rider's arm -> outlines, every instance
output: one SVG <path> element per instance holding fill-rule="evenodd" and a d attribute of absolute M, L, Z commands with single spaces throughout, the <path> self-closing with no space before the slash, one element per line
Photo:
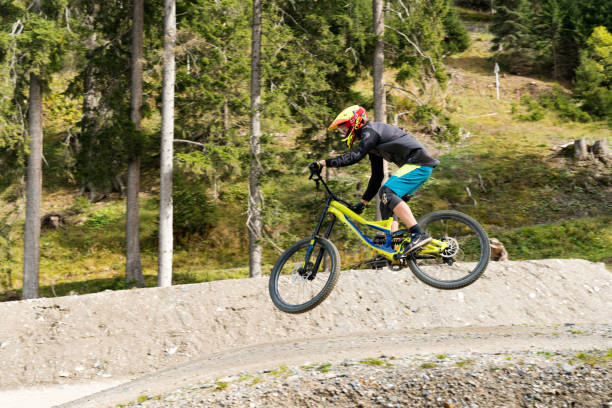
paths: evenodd
<path fill-rule="evenodd" d="M 368 152 L 378 144 L 380 136 L 375 132 L 364 129 L 358 148 L 352 151 L 337 157 L 325 160 L 325 165 L 331 167 L 342 167 L 351 165 L 356 163 L 366 156 Z"/>
<path fill-rule="evenodd" d="M 366 204 L 375 196 L 379 189 L 381 185 L 384 178 L 383 163 L 382 157 L 373 154 L 369 154 L 369 158 L 371 163 L 371 176 L 367 188 L 362 197 L 361 201 Z"/>

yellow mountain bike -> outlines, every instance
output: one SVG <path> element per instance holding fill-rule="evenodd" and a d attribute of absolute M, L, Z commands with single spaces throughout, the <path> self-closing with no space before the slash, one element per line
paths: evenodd
<path fill-rule="evenodd" d="M 458 289 L 471 284 L 482 275 L 488 265 L 490 254 L 489 240 L 485 231 L 474 219 L 458 211 L 439 211 L 428 214 L 419 220 L 420 227 L 434 239 L 430 243 L 404 256 L 401 251 L 409 238 L 408 230 L 400 230 L 392 233 L 390 229 L 393 218 L 381 221 L 370 221 L 350 210 L 350 204 L 334 194 L 318 173 L 311 172 L 310 178 L 324 186 L 327 192 L 326 202 L 312 236 L 302 239 L 283 252 L 273 267 L 269 282 L 269 292 L 274 305 L 286 313 L 300 313 L 308 311 L 319 305 L 330 294 L 338 280 L 340 272 L 340 254 L 329 238 L 336 221 L 341 220 L 366 245 L 377 253 L 377 257 L 367 265 L 371 267 L 388 266 L 395 270 L 407 267 L 424 283 L 440 289 Z M 320 233 L 328 214 L 332 217 L 321 237 Z"/>

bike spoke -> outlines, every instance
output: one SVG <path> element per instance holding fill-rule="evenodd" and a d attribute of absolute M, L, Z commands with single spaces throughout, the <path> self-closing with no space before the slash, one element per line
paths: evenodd
<path fill-rule="evenodd" d="M 483 249 L 482 245 L 475 230 L 464 221 L 450 218 L 441 218 L 433 221 L 425 226 L 425 229 L 432 238 L 448 243 L 449 247 L 445 250 L 432 256 L 427 256 L 427 259 L 418 259 L 418 254 L 416 261 L 418 267 L 423 273 L 436 280 L 448 282 L 459 280 L 472 273 L 476 267 L 482 255 Z M 431 254 L 428 250 L 427 255 Z"/>
<path fill-rule="evenodd" d="M 325 251 L 314 279 L 308 279 L 313 273 L 314 265 L 318 255 L 322 248 L 317 245 L 313 250 L 308 263 L 304 262 L 308 247 L 306 246 L 295 252 L 284 266 L 278 281 L 277 287 L 280 298 L 286 303 L 290 305 L 300 305 L 309 301 L 319 294 L 324 288 L 329 278 L 329 271 L 330 265 L 329 256 Z"/>

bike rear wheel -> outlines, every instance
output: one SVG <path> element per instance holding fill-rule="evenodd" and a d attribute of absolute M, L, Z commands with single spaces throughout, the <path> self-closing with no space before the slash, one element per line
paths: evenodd
<path fill-rule="evenodd" d="M 331 241 L 320 237 L 316 237 L 311 249 L 311 237 L 300 240 L 290 247 L 279 257 L 272 270 L 269 282 L 269 291 L 271 299 L 277 308 L 288 313 L 302 313 L 310 310 L 317 306 L 326 299 L 333 289 L 339 277 L 340 271 L 340 257 L 337 249 Z"/>
<path fill-rule="evenodd" d="M 425 254 L 427 247 L 409 258 L 408 264 L 413 273 L 422 281 L 431 286 L 441 289 L 458 289 L 469 285 L 481 276 L 488 264 L 490 256 L 490 248 L 487 234 L 477 221 L 462 213 L 448 210 L 430 213 L 419 220 L 419 225 L 435 240 L 446 241 L 450 245 L 442 254 L 430 255 Z"/>

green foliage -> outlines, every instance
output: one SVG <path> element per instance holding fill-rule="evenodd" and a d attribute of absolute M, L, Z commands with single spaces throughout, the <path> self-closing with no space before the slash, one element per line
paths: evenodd
<path fill-rule="evenodd" d="M 600 118 L 607 118 L 612 124 L 612 35 L 605 27 L 601 26 L 595 28 L 590 38 L 588 39 L 586 48 L 581 55 L 581 63 L 576 72 L 576 94 L 584 100 L 583 109 Z"/>
<path fill-rule="evenodd" d="M 453 16 L 447 17 L 451 10 L 451 2 L 447 0 L 432 0 L 432 1 L 412 3 L 408 15 L 388 13 L 386 17 L 385 24 L 389 27 L 385 32 L 385 46 L 389 51 L 389 56 L 386 60 L 393 67 L 398 69 L 396 79 L 401 83 L 411 79 L 423 84 L 432 79 L 444 86 L 448 79 L 441 60 L 445 50 L 445 46 L 459 49 L 462 44 L 460 23 Z M 451 19 L 456 24 L 445 31 L 445 19 Z M 448 41 L 444 44 L 445 35 Z M 452 51 L 449 47 L 446 51 Z"/>
<path fill-rule="evenodd" d="M 454 144 L 460 140 L 460 128 L 456 125 L 451 123 L 451 119 L 448 115 L 444 114 L 442 110 L 429 105 L 424 105 L 414 108 L 411 117 L 417 124 L 423 126 L 426 132 L 431 132 L 433 127 L 434 137 L 441 142 L 447 142 Z"/>
<path fill-rule="evenodd" d="M 0 177 L 0 186 L 11 182 L 18 176 L 24 164 L 26 145 L 26 122 L 27 102 L 30 74 L 36 74 L 45 88 L 51 79 L 51 75 L 62 68 L 69 44 L 74 38 L 73 33 L 67 28 L 64 19 L 64 11 L 69 2 L 62 0 L 42 2 L 42 10 L 34 10 L 30 2 L 16 1 L 9 2 L 3 1 L 0 10 L 0 159 L 7 167 Z"/>
<path fill-rule="evenodd" d="M 176 55 L 176 90 L 175 101 L 176 117 L 182 119 L 176 123 L 176 132 L 181 138 L 197 141 L 224 144 L 237 139 L 239 128 L 248 113 L 248 85 L 250 62 L 248 50 L 250 46 L 250 3 L 236 0 L 223 0 L 214 2 L 190 1 L 182 1 L 177 4 L 178 24 L 179 28 Z"/>
<path fill-rule="evenodd" d="M 197 177 L 190 176 L 184 172 L 179 170 L 174 172 L 174 189 L 173 193 L 174 209 L 174 227 L 175 233 L 182 234 L 204 234 L 219 221 L 220 214 L 220 210 L 208 195 L 206 187 Z"/>
<path fill-rule="evenodd" d="M 543 119 L 545 115 L 544 109 L 556 112 L 561 119 L 579 122 L 588 122 L 592 120 L 591 116 L 587 112 L 583 111 L 577 102 L 560 87 L 555 86 L 551 92 L 543 93 L 537 100 L 527 95 L 522 97 L 520 105 L 516 103 L 512 104 L 511 112 L 515 115 L 517 115 L 519 120 L 526 121 L 538 121 Z"/>
<path fill-rule="evenodd" d="M 519 114 L 519 119 L 523 121 L 537 121 L 541 120 L 544 116 L 544 112 L 541 107 L 537 100 L 534 99 L 527 95 L 521 98 L 521 105 L 526 106 L 527 114 Z M 513 113 L 519 110 L 513 107 Z"/>
<path fill-rule="evenodd" d="M 467 50 L 470 45 L 470 38 L 466 29 L 459 17 L 459 15 L 454 7 L 449 7 L 448 13 L 444 16 L 444 26 L 446 34 L 443 45 L 446 54 L 455 54 Z"/>
<path fill-rule="evenodd" d="M 528 226 L 505 232 L 495 233 L 495 237 L 502 241 L 508 251 L 510 259 L 575 258 L 582 258 L 594 261 L 611 261 L 609 250 L 612 245 L 612 217 L 591 218 L 578 220 L 570 220 L 552 224 Z"/>
<path fill-rule="evenodd" d="M 469 9 L 485 11 L 485 10 L 489 10 L 491 6 L 491 0 L 454 0 L 454 4 L 458 6 L 467 8 Z"/>
<path fill-rule="evenodd" d="M 529 0 L 513 0 L 502 3 L 497 7 L 494 21 L 491 27 L 491 31 L 496 35 L 494 39 L 494 50 L 498 51 L 495 57 L 502 67 L 514 74 L 523 75 L 534 72 L 536 65 L 536 54 L 533 48 L 533 30 L 532 23 L 535 17 L 532 5 Z"/>
<path fill-rule="evenodd" d="M 584 112 L 571 96 L 564 92 L 560 87 L 556 86 L 550 93 L 545 93 L 540 96 L 540 103 L 544 108 L 556 111 L 561 118 L 578 122 L 588 122 L 592 119 L 588 113 Z"/>
<path fill-rule="evenodd" d="M 581 53 L 587 46 L 587 40 L 597 25 L 612 29 L 612 3 L 600 0 L 587 0 L 578 2 L 571 0 L 509 0 L 502 2 L 496 2 L 494 20 L 491 30 L 495 35 L 494 42 L 495 58 L 509 72 L 523 75 L 528 74 L 541 73 L 556 79 L 572 79 L 575 70 L 581 62 Z"/>

